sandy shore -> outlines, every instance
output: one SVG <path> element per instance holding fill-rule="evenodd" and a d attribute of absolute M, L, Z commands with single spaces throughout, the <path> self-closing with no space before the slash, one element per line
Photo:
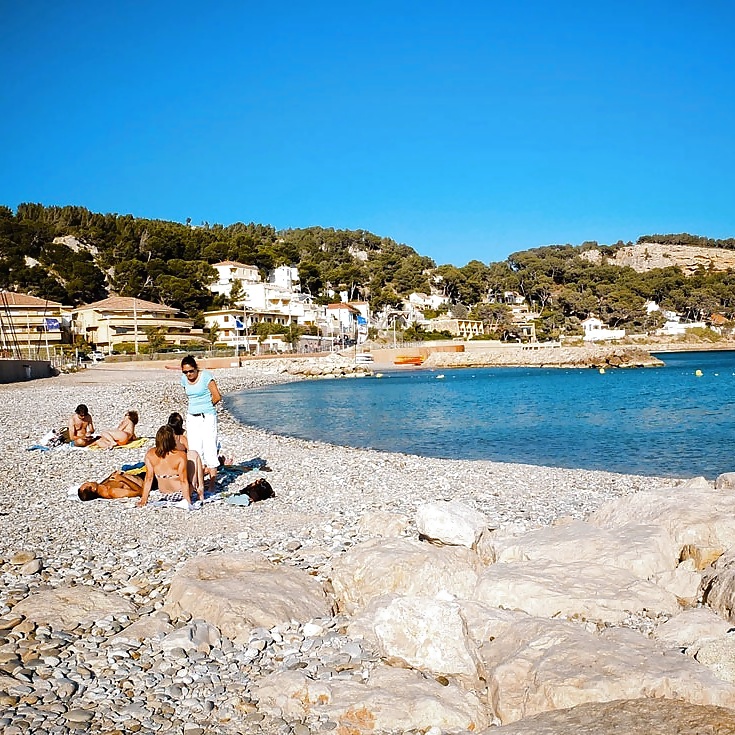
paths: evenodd
<path fill-rule="evenodd" d="M 177 370 L 100 365 L 73 375 L 0 387 L 0 471 L 6 483 L 0 502 L 0 617 L 10 615 L 15 604 L 37 590 L 81 583 L 127 595 L 141 615 L 160 609 L 173 573 L 187 558 L 210 551 L 259 550 L 274 561 L 297 566 L 323 578 L 331 559 L 364 538 L 358 524 L 363 515 L 378 510 L 405 514 L 412 521 L 417 505 L 437 499 L 459 499 L 484 512 L 496 527 L 546 525 L 560 516 L 583 517 L 607 499 L 660 484 L 672 484 L 672 480 L 583 470 L 568 470 L 481 461 L 451 461 L 339 447 L 279 436 L 238 424 L 225 410 L 220 410 L 220 435 L 223 453 L 239 462 L 260 456 L 272 470 L 262 474 L 274 487 L 277 498 L 245 508 L 214 502 L 195 512 L 165 508 L 136 508 L 134 500 L 80 502 L 68 496 L 68 488 L 89 479 L 100 480 L 123 464 L 142 460 L 146 448 L 96 451 L 65 446 L 48 452 L 26 451 L 49 429 L 63 425 L 78 403 L 88 404 L 98 430 L 114 426 L 128 408 L 140 411 L 139 436 L 152 437 L 171 411 L 186 408 Z M 212 710 L 202 710 L 199 694 L 188 704 L 172 700 L 171 731 L 180 732 L 182 723 L 193 720 L 203 723 L 203 732 L 225 732 L 226 695 L 214 687 Z M 276 360 L 213 371 L 223 394 L 285 379 Z M 97 708 L 108 728 L 122 727 L 116 719 L 113 692 L 81 682 L 73 698 L 75 707 Z M 29 552 L 42 562 L 40 571 L 25 576 L 11 560 L 19 552 Z M 148 702 L 144 674 L 128 673 L 141 701 Z M 252 732 L 278 732 L 278 726 L 253 714 Z M 0 650 L 19 643 L 7 632 Z M 83 651 L 86 631 L 75 631 Z M 260 675 L 251 665 L 248 682 Z M 70 657 L 69 672 L 82 653 Z M 243 485 L 256 475 L 243 475 Z"/>

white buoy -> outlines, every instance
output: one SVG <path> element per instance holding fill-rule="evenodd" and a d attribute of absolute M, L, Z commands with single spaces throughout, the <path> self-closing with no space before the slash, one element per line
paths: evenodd
<path fill-rule="evenodd" d="M 600 369 L 599 367 L 599 373 L 601 374 L 605 374 L 605 369 L 601 367 Z"/>
<path fill-rule="evenodd" d="M 444 374 L 440 374 L 436 376 L 436 379 L 444 379 Z"/>
<path fill-rule="evenodd" d="M 697 369 L 695 372 L 695 376 L 700 377 L 704 374 L 703 373 L 700 369 Z"/>

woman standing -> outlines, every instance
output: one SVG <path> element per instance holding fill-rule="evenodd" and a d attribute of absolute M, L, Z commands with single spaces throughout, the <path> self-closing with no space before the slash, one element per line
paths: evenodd
<path fill-rule="evenodd" d="M 221 395 L 211 372 L 207 370 L 200 370 L 194 357 L 188 354 L 181 362 L 182 375 L 181 384 L 185 390 L 188 400 L 188 410 L 186 424 L 188 448 L 198 453 L 209 477 L 209 490 L 213 491 L 219 463 L 217 445 L 217 416 L 215 407 L 221 400 Z"/>

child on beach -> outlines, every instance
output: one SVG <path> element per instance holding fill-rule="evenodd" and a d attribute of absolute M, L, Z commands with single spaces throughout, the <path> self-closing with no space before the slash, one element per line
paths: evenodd
<path fill-rule="evenodd" d="M 203 464 L 199 453 L 189 448 L 181 414 L 177 412 L 172 412 L 169 417 L 167 423 L 173 430 L 178 450 L 186 452 L 188 463 L 188 472 L 191 483 L 198 493 L 204 486 L 204 479 Z"/>
<path fill-rule="evenodd" d="M 85 404 L 80 404 L 76 407 L 74 415 L 68 421 L 69 439 L 70 443 L 80 447 L 88 446 L 95 440 L 93 419 L 89 413 L 88 408 Z"/>
<path fill-rule="evenodd" d="M 94 444 L 97 448 L 110 449 L 116 446 L 124 446 L 135 439 L 135 427 L 139 420 L 138 411 L 131 410 L 126 412 L 123 419 L 115 430 L 114 429 L 102 432 L 99 438 Z"/>

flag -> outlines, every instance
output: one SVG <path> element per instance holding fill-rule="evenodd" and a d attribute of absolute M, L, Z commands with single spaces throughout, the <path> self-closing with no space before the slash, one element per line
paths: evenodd
<path fill-rule="evenodd" d="M 243 321 L 239 318 L 235 316 L 235 325 L 236 329 L 241 330 L 245 328 Z"/>
<path fill-rule="evenodd" d="M 368 320 L 364 317 L 360 315 L 359 314 L 356 318 L 358 326 L 359 325 L 366 325 Z"/>
<path fill-rule="evenodd" d="M 46 331 L 60 331 L 60 321 L 56 318 L 45 318 L 45 325 Z"/>

